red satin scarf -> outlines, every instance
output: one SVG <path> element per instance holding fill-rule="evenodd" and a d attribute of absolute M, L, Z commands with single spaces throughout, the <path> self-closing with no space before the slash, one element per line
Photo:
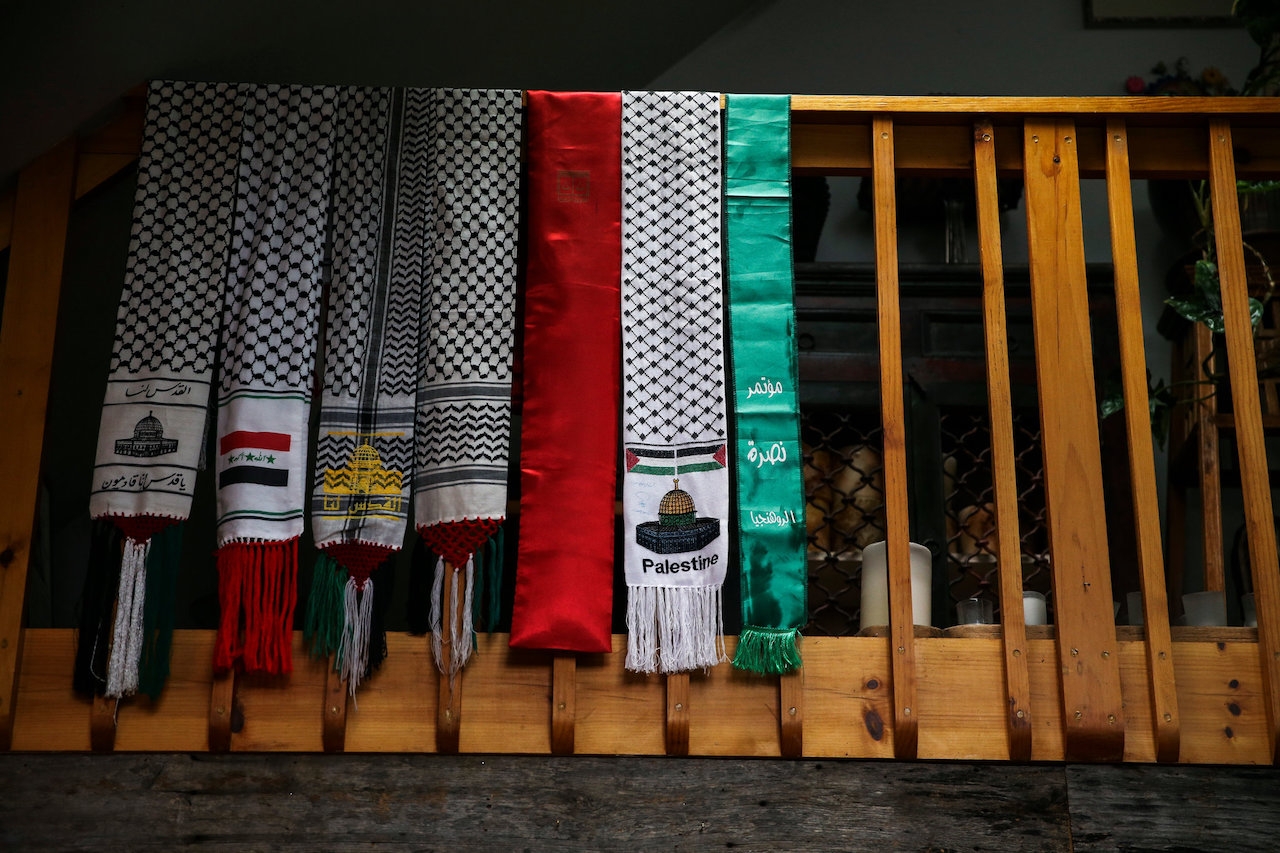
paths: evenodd
<path fill-rule="evenodd" d="M 527 96 L 528 169 L 528 251 L 525 304 L 520 533 L 511 642 L 512 647 L 607 653 L 611 648 L 612 579 L 614 568 L 615 497 L 620 356 L 621 180 L 621 96 L 617 94 L 529 92 Z"/>

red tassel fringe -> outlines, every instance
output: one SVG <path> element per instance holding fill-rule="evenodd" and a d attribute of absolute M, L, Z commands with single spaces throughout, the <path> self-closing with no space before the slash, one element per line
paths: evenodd
<path fill-rule="evenodd" d="M 446 522 L 430 526 L 419 527 L 418 532 L 431 551 L 456 567 L 464 565 L 469 557 L 482 547 L 486 541 L 498 531 L 502 524 L 502 518 L 479 518 L 450 522 Z"/>
<path fill-rule="evenodd" d="M 293 615 L 296 606 L 298 538 L 277 542 L 233 542 L 223 546 L 216 553 L 218 572 L 221 615 L 214 652 L 214 670 L 224 673 L 241 661 L 245 672 L 278 675 L 292 672 Z"/>
<path fill-rule="evenodd" d="M 371 543 L 343 542 L 326 546 L 323 550 L 347 570 L 350 576 L 356 581 L 357 589 L 363 590 L 366 583 L 372 572 L 385 562 L 396 549 L 386 546 Z"/>

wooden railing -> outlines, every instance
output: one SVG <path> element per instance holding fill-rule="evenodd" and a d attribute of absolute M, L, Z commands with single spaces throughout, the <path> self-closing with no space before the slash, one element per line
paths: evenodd
<path fill-rule="evenodd" d="M 1246 290 L 1236 179 L 1280 176 L 1280 100 L 1258 99 L 794 97 L 793 158 L 798 173 L 870 175 L 873 186 L 891 625 L 887 637 L 806 638 L 800 675 L 768 680 L 720 666 L 689 678 L 636 677 L 623 671 L 625 636 L 615 636 L 613 654 L 568 658 L 508 649 L 504 635 L 483 636 L 473 663 L 453 686 L 439 683 L 426 638 L 392 635 L 389 659 L 361 691 L 352 713 L 326 662 L 308 662 L 296 637 L 295 671 L 285 684 L 212 676 L 212 631 L 178 631 L 170 680 L 161 700 L 90 704 L 72 694 L 73 631 L 21 626 L 67 220 L 72 202 L 132 162 L 139 147 L 141 104 L 136 94 L 114 124 L 95 135 L 60 145 L 24 169 L 15 193 L 0 197 L 0 249 L 9 248 L 9 271 L 0 342 L 0 466 L 7 480 L 0 516 L 0 747 L 22 750 L 261 750 L 659 754 L 1273 763 L 1280 747 L 1280 575 Z M 976 186 L 998 559 L 1018 566 L 1018 513 L 996 179 L 1008 175 L 1024 180 L 1042 443 L 1056 622 L 1051 628 L 1024 625 L 1020 573 L 1000 572 L 1001 627 L 984 637 L 938 636 L 910 626 L 907 465 L 899 309 L 895 178 L 911 174 L 970 176 Z M 1149 416 L 1131 182 L 1132 178 L 1205 177 L 1211 189 L 1245 516 L 1259 628 L 1171 628 Z M 1085 285 L 1080 178 L 1106 179 L 1135 530 L 1109 530 L 1105 514 L 1090 323 Z M 1145 626 L 1117 628 L 1113 621 L 1109 535 L 1135 540 Z"/>

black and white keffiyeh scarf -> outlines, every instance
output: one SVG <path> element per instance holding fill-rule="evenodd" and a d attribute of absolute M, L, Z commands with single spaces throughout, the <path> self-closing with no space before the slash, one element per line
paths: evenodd
<path fill-rule="evenodd" d="M 473 607 L 479 608 L 475 564 L 479 550 L 500 531 L 506 512 L 515 305 L 517 232 L 520 190 L 521 91 L 444 89 L 434 92 L 431 109 L 431 205 L 429 234 L 429 273 L 423 296 L 416 421 L 415 524 L 425 543 L 439 556 L 433 588 L 433 629 L 438 666 L 447 673 L 458 672 L 472 653 Z M 465 575 L 465 583 L 452 585 L 456 595 L 462 586 L 464 618 L 453 625 L 450 661 L 440 659 L 442 610 L 459 602 L 440 602 L 446 561 L 452 571 Z M 500 547 L 491 547 L 482 594 L 495 603 L 501 564 Z"/>
<path fill-rule="evenodd" d="M 102 555 L 93 573 L 120 565 L 119 585 L 95 597 L 101 606 L 84 608 L 76 682 L 81 689 L 96 689 L 116 698 L 134 693 L 139 688 L 139 663 L 145 646 L 167 648 L 167 640 L 144 626 L 144 607 L 172 610 L 173 602 L 146 602 L 150 543 L 154 533 L 188 519 L 200 464 L 229 257 L 245 87 L 223 84 L 156 81 L 149 85 L 128 260 L 99 435 L 90 504 L 92 518 L 112 521 L 125 535 L 122 565 L 118 554 Z M 177 571 L 173 560 L 160 560 L 153 554 L 152 584 Z M 104 631 L 112 622 L 112 598 L 117 599 L 113 632 Z M 156 663 L 167 672 L 167 658 Z M 111 538 L 95 537 L 110 547 Z M 89 583 L 104 586 L 95 575 Z"/>
<path fill-rule="evenodd" d="M 312 589 L 307 628 L 315 653 L 337 653 L 339 668 L 353 695 L 369 664 L 373 610 L 373 571 L 402 547 L 408 518 L 413 452 L 419 307 L 425 257 L 428 193 L 428 90 L 351 88 L 340 90 L 333 194 L 332 263 L 325 341 L 325 366 L 311 514 L 316 545 L 322 551 Z"/>
<path fill-rule="evenodd" d="M 272 85 L 252 88 L 246 100 L 239 166 L 232 263 L 222 334 L 223 361 L 218 399 L 217 456 L 217 554 L 221 616 L 213 664 L 219 672 L 241 662 L 245 671 L 279 674 L 291 671 L 292 620 L 296 596 L 297 543 L 303 529 L 307 485 L 306 445 L 331 180 L 336 94 L 334 88 Z"/>

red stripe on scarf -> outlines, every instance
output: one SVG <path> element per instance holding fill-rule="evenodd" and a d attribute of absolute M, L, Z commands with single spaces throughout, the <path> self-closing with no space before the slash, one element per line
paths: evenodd
<path fill-rule="evenodd" d="M 621 172 L 621 98 L 619 94 L 531 92 L 527 93 L 529 235 L 524 318 L 521 520 L 511 646 L 587 652 L 610 652 L 614 553 L 616 453 L 620 359 Z"/>

